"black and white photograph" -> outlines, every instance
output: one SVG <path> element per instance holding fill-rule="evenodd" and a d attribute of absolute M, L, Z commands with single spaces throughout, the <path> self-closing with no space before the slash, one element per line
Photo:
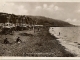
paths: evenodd
<path fill-rule="evenodd" d="M 2 57 L 6 56 L 4 57 L 80 57 L 80 25 L 80 2 L 37 2 L 25 2 L 17 1 L 19 2 L 10 1 L 6 1 L 2 0 L 4 1 L 0 1 L 0 56 Z"/>

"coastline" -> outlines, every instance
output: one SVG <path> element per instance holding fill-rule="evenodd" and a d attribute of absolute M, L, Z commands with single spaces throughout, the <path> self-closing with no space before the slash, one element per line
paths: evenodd
<path fill-rule="evenodd" d="M 44 45 L 48 46 L 49 44 L 53 44 L 49 47 L 52 48 L 51 51 L 51 52 L 55 52 L 55 55 L 57 56 L 52 55 L 55 57 L 74 57 L 75 55 L 68 51 L 66 49 L 62 44 L 61 45 L 59 40 L 57 40 L 57 37 L 53 35 L 52 36 L 49 32 L 49 29 L 45 28 L 47 29 L 43 29 L 43 33 L 45 30 L 46 35 L 45 33 L 45 39 L 47 39 L 42 41 L 53 41 L 49 43 L 50 42 L 46 42 L 48 45 L 44 44 Z M 58 54 L 58 52 L 59 52 L 59 53 Z"/>
<path fill-rule="evenodd" d="M 75 56 L 80 57 L 80 53 L 78 52 L 80 52 L 80 48 L 79 47 L 76 43 L 71 42 L 67 43 L 69 42 L 65 40 L 58 38 L 60 39 L 56 39 L 60 42 L 61 45 L 65 47 L 65 50 L 71 52 L 73 54 L 75 54 Z"/>
<path fill-rule="evenodd" d="M 54 27 L 54 29 L 53 30 L 49 30 L 49 33 L 53 36 L 57 37 L 58 39 L 55 40 L 59 41 L 62 46 L 64 46 L 66 51 L 67 51 L 75 55 L 75 57 L 80 57 L 80 53 L 79 52 L 80 52 L 80 45 L 79 45 L 79 42 L 76 41 L 72 39 L 72 40 L 69 39 L 69 37 L 68 37 L 69 35 L 67 36 L 64 32 L 62 32 L 63 30 L 62 31 L 60 29 L 63 29 L 59 27 L 57 28 Z M 64 35 L 61 34 L 61 35 L 59 35 L 59 32 L 64 34 Z M 74 30 L 70 30 L 73 31 L 72 33 L 76 34 L 74 32 Z M 66 30 L 65 28 L 63 28 L 64 30 Z M 69 30 L 67 29 L 67 30 Z M 66 32 L 67 32 L 67 31 Z M 70 33 L 69 33 L 70 34 Z M 74 36 L 73 37 L 74 37 Z M 74 41 L 75 41 L 75 42 Z"/>
<path fill-rule="evenodd" d="M 1 47 L 0 51 L 0 53 L 1 51 L 0 56 L 19 56 L 28 57 L 26 56 L 31 57 L 74 57 L 74 54 L 73 54 L 68 51 L 66 51 L 64 46 L 62 46 L 55 36 L 53 36 L 49 33 L 49 29 L 47 27 L 43 27 L 40 31 L 36 31 L 34 34 L 32 30 L 30 31 L 19 31 L 18 33 L 18 31 L 14 33 L 14 35 L 7 35 L 8 38 L 10 42 L 11 42 L 14 44 L 8 44 L 6 45 L 2 43 L 0 43 L 0 49 Z M 16 44 L 13 43 L 18 36 L 20 36 L 20 37 L 23 42 L 23 43 L 18 44 L 14 43 Z M 22 35 L 24 36 L 20 35 L 23 33 L 25 33 L 25 32 L 29 34 L 33 34 L 29 36 L 28 36 L 24 35 L 26 36 Z M 3 42 L 2 38 L 0 38 L 0 41 Z M 15 35 L 16 37 L 13 36 Z M 3 35 L 2 37 L 4 37 Z"/>

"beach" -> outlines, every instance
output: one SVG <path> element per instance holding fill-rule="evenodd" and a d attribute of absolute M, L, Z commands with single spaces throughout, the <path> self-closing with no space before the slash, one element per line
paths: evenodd
<path fill-rule="evenodd" d="M 75 56 L 80 57 L 80 39 L 79 41 L 80 37 L 80 33 L 79 35 L 80 31 L 80 27 L 51 27 L 49 31 L 51 34 L 52 35 L 53 35 L 59 39 L 57 39 L 60 43 L 60 44 L 66 48 L 65 50 L 71 52 L 71 53 L 77 55 Z M 59 35 L 59 33 L 60 33 L 60 34 Z"/>
<path fill-rule="evenodd" d="M 49 32 L 49 28 L 44 27 L 39 30 L 41 31 L 37 31 L 37 29 L 35 29 L 35 32 L 32 30 L 19 31 L 15 31 L 13 35 L 8 35 L 4 36 L 6 35 L 1 35 L 0 38 L 1 36 L 0 41 L 0 56 L 19 56 L 34 57 L 72 57 L 75 55 L 69 52 L 70 51 L 65 50 L 65 47 L 60 44 L 60 43 L 55 36 L 52 36 Z M 10 43 L 11 44 L 4 44 L 3 41 L 4 41 L 3 38 L 6 38 L 7 37 Z M 20 38 L 22 41 L 22 43 L 15 43 L 17 37 L 21 37 Z"/>

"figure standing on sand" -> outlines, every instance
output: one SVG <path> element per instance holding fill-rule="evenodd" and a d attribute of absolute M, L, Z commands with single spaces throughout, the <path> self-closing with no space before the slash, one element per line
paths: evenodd
<path fill-rule="evenodd" d="M 22 42 L 19 36 L 16 40 L 16 43 L 21 43 Z"/>
<path fill-rule="evenodd" d="M 59 35 L 60 37 L 60 33 L 59 31 Z"/>
<path fill-rule="evenodd" d="M 4 44 L 9 44 L 9 41 L 6 39 L 8 38 L 4 39 Z"/>

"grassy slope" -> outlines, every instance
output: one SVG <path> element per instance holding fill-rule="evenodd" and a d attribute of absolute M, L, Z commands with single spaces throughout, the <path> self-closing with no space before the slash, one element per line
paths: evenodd
<path fill-rule="evenodd" d="M 45 17 L 41 16 L 26 16 L 32 19 L 34 22 L 34 20 L 37 21 L 38 24 L 41 24 L 47 26 L 48 26 L 61 27 L 73 27 L 75 25 L 70 24 L 70 23 L 59 20 L 50 18 Z"/>
<path fill-rule="evenodd" d="M 43 30 L 42 28 L 40 32 L 37 31 L 34 35 L 35 36 L 22 36 L 18 35 L 21 33 L 23 33 L 23 31 L 19 32 L 15 32 L 14 35 L 10 36 L 8 35 L 6 36 L 10 39 L 8 40 L 14 44 L 6 44 L 8 45 L 1 43 L 2 41 L 3 43 L 3 39 L 1 37 L 0 40 L 1 41 L 0 44 L 0 56 L 33 56 L 38 57 L 36 56 L 41 57 L 41 56 L 44 57 L 44 56 L 51 57 L 73 57 L 74 55 L 64 50 L 66 49 L 60 44 L 59 45 L 59 41 L 56 40 L 56 37 L 52 36 L 48 33 L 48 28 L 43 28 Z M 17 36 L 15 37 L 20 36 L 21 40 L 24 42 L 19 44 L 14 43 L 15 40 L 14 37 Z M 34 54 L 36 53 L 49 53 L 47 54 Z M 29 31 L 25 31 L 28 33 L 29 33 Z M 31 54 L 26 54 L 28 53 L 33 53 Z M 32 31 L 31 35 L 33 33 Z"/>
<path fill-rule="evenodd" d="M 23 16 L 17 15 L 11 14 L 13 15 L 5 13 L 0 13 L 0 22 L 8 21 L 7 20 L 7 16 L 11 16 L 11 20 L 15 23 L 18 18 L 20 20 L 22 20 L 23 17 L 26 17 L 25 22 L 29 22 L 31 25 L 33 21 L 35 24 L 41 24 L 45 26 L 49 26 L 60 27 L 71 27 L 75 25 L 72 25 L 67 22 L 62 21 L 60 20 L 49 18 L 41 16 Z M 15 19 L 16 17 L 17 19 Z"/>

